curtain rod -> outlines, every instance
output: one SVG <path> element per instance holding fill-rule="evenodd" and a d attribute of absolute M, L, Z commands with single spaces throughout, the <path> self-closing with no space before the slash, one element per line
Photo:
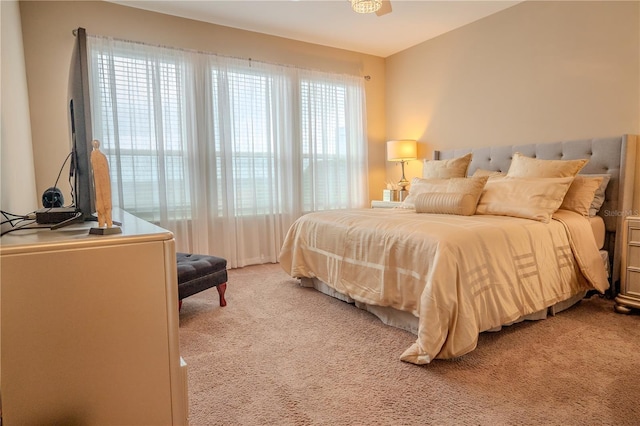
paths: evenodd
<path fill-rule="evenodd" d="M 157 44 L 148 43 L 125 39 L 108 36 L 94 35 L 90 35 L 97 38 L 111 39 L 112 40 L 155 47 L 187 52 L 218 56 L 219 57 L 250 61 L 249 64 L 253 61 L 252 58 L 245 58 L 233 56 L 223 55 L 211 52 L 197 50 Z M 269 65 L 284 66 L 282 67 L 296 68 L 311 71 L 326 72 L 313 69 L 297 67 L 289 64 L 285 64 L 273 63 L 265 61 L 257 61 L 257 62 Z M 364 75 L 363 77 L 365 81 L 371 81 L 371 75 Z M 72 33 L 75 38 L 77 35 L 77 29 L 73 29 Z M 343 74 L 346 75 L 355 76 L 351 74 Z"/>

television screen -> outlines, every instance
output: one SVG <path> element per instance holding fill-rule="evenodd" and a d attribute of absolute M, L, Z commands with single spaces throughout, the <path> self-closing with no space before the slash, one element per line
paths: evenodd
<path fill-rule="evenodd" d="M 76 210 L 80 215 L 78 220 L 95 220 L 95 197 L 90 159 L 92 148 L 92 127 L 90 99 L 86 32 L 84 28 L 78 28 L 75 32 L 76 38 L 70 66 L 69 81 L 69 100 L 68 104 L 69 112 L 72 149 L 72 162 L 70 168 L 70 173 L 73 177 L 73 199 Z"/>

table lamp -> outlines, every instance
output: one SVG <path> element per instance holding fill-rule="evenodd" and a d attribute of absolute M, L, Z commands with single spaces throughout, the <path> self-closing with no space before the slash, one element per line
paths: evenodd
<path fill-rule="evenodd" d="M 402 202 L 408 193 L 405 187 L 409 185 L 409 181 L 405 177 L 404 164 L 409 161 L 417 159 L 417 142 L 414 140 L 395 140 L 387 142 L 387 160 L 389 161 L 400 162 L 402 169 L 402 177 L 398 183 L 399 191 L 399 198 Z"/>

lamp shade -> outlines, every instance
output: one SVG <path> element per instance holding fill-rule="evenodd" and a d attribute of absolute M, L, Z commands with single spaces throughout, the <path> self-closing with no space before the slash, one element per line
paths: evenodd
<path fill-rule="evenodd" d="M 402 161 L 415 160 L 417 157 L 417 142 L 414 140 L 398 140 L 394 141 L 387 141 L 387 161 Z"/>

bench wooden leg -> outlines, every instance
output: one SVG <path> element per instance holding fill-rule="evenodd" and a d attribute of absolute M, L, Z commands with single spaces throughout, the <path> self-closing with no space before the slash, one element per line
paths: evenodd
<path fill-rule="evenodd" d="M 180 311 L 181 310 L 182 302 L 182 300 L 179 300 L 179 306 L 178 304 L 179 310 Z"/>
<path fill-rule="evenodd" d="M 216 287 L 219 294 L 220 307 L 221 306 L 222 307 L 226 306 L 226 301 L 224 297 L 224 294 L 226 290 L 227 284 L 228 283 L 224 283 L 217 286 Z"/>

